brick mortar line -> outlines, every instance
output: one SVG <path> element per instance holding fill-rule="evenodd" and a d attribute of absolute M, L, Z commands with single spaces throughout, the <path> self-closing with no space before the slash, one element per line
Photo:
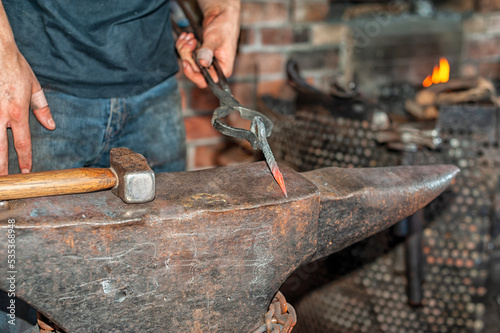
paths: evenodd
<path fill-rule="evenodd" d="M 261 29 L 253 29 L 254 39 L 255 39 L 253 44 L 251 45 L 257 45 L 262 46 L 262 33 Z M 244 47 L 244 45 L 241 46 Z"/>
<path fill-rule="evenodd" d="M 319 26 L 344 26 L 348 28 L 354 27 L 346 22 L 339 22 L 317 21 L 298 22 L 280 21 L 275 22 L 271 21 L 262 21 L 264 22 L 248 23 L 242 23 L 241 28 L 243 29 L 254 30 L 252 29 L 258 30 L 264 28 L 305 28 Z"/>
<path fill-rule="evenodd" d="M 487 64 L 493 63 L 497 63 L 500 59 L 500 55 L 496 55 L 494 56 L 483 56 L 479 58 L 473 58 L 469 56 L 467 56 L 463 58 L 463 62 L 475 61 L 476 62 L 480 65 L 480 64 L 485 63 L 489 63 Z"/>
<path fill-rule="evenodd" d="M 221 143 L 228 141 L 227 140 L 225 136 L 217 136 L 219 137 L 206 138 L 196 139 L 190 140 L 186 142 L 186 147 L 189 148 L 194 148 L 202 146 L 215 145 Z"/>
<path fill-rule="evenodd" d="M 468 64 L 478 65 L 485 64 L 498 64 L 500 59 L 500 57 L 493 59 L 465 59 L 463 60 L 463 64 L 467 65 Z"/>
<path fill-rule="evenodd" d="M 195 147 L 191 147 L 187 146 L 186 149 L 186 171 L 190 171 L 194 169 L 195 167 L 196 151 Z"/>
<path fill-rule="evenodd" d="M 315 26 L 322 25 L 335 26 L 339 25 L 343 25 L 347 26 L 347 24 L 341 23 L 330 23 L 322 21 L 300 22 L 294 23 L 296 22 L 284 21 L 262 21 L 264 22 L 248 23 L 243 23 L 241 26 L 242 29 L 255 30 L 259 30 L 267 28 L 293 28 L 291 29 L 298 28 L 302 28 L 302 29 Z"/>
<path fill-rule="evenodd" d="M 262 53 L 288 53 L 296 51 L 310 51 L 311 53 L 315 51 L 332 50 L 338 49 L 342 45 L 345 43 L 341 42 L 337 44 L 314 45 L 310 43 L 298 43 L 291 45 L 246 45 L 240 47 L 240 53 L 251 53 L 255 52 Z"/>
<path fill-rule="evenodd" d="M 263 81 L 272 81 L 286 78 L 285 68 L 283 68 L 283 73 L 260 74 L 254 75 L 251 74 L 234 77 L 231 83 L 254 83 L 256 77 L 258 78 L 257 83 L 257 84 Z"/>
<path fill-rule="evenodd" d="M 253 75 L 253 74 L 242 75 L 232 76 L 228 84 L 249 83 L 254 84 L 256 75 L 259 79 L 256 84 L 268 81 L 274 81 L 286 79 L 286 69 L 283 67 L 283 71 L 278 73 L 262 74 Z M 334 69 L 319 69 L 301 70 L 301 73 L 307 75 L 315 75 L 334 74 L 338 72 L 338 68 Z M 184 111 L 184 118 L 195 116 L 206 116 L 212 114 L 213 110 L 197 110 L 186 108 Z"/>
<path fill-rule="evenodd" d="M 481 32 L 468 33 L 464 33 L 463 39 L 465 42 L 470 41 L 482 41 L 490 39 L 492 37 L 500 37 L 500 29 L 497 30 Z"/>
<path fill-rule="evenodd" d="M 289 4 L 290 2 L 290 0 L 243 0 L 240 2 L 245 3 L 261 3 L 265 4 L 270 3 L 278 3 Z"/>
<path fill-rule="evenodd" d="M 472 14 L 472 16 L 467 18 L 467 20 L 478 18 L 485 18 L 487 19 L 496 18 L 500 17 L 500 10 L 498 10 L 491 12 L 492 11 L 484 12 L 476 12 Z"/>
<path fill-rule="evenodd" d="M 254 83 L 256 75 L 259 79 L 256 84 L 268 81 L 274 81 L 286 79 L 286 69 L 283 67 L 283 71 L 278 73 L 262 74 L 253 75 L 253 74 L 242 75 L 232 76 L 228 84 L 249 83 Z M 189 108 L 184 109 L 184 118 L 199 116 L 207 116 L 212 114 L 213 110 L 197 110 L 187 107 Z M 315 75 L 334 74 L 338 72 L 338 68 L 334 69 L 323 69 L 301 70 L 301 73 L 305 75 Z"/>

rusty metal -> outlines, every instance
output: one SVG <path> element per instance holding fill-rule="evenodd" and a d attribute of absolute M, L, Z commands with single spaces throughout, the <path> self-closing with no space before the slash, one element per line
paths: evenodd
<path fill-rule="evenodd" d="M 382 231 L 393 224 L 392 218 L 400 220 L 409 215 L 409 211 L 417 212 L 418 208 L 425 206 L 419 193 L 436 191 L 434 195 L 437 196 L 444 184 L 450 183 L 455 174 L 449 172 L 448 177 L 441 177 L 445 170 L 449 170 L 450 166 L 437 166 L 431 171 L 424 171 L 427 167 L 417 166 L 410 169 L 402 168 L 350 169 L 330 168 L 328 174 L 321 169 L 302 174 L 317 186 L 321 193 L 321 208 L 319 218 L 318 244 L 314 259 L 318 259 L 331 253 L 336 252 L 371 234 L 370 230 L 377 228 Z M 412 193 L 412 197 L 405 197 L 395 189 L 405 188 L 406 193 Z M 364 219 L 361 218 L 358 212 L 363 214 Z M 377 222 L 372 218 L 377 215 Z M 359 237 L 360 231 L 364 236 Z M 430 178 L 435 180 L 429 183 Z"/>
<path fill-rule="evenodd" d="M 427 204 L 449 185 L 457 170 L 455 166 L 399 167 L 379 169 L 345 169 L 331 168 L 300 174 L 289 168 L 282 169 L 290 189 L 287 198 L 282 196 L 278 186 L 270 176 L 265 162 L 193 172 L 165 173 L 156 176 L 157 199 L 149 203 L 128 206 L 108 191 L 104 192 L 12 201 L 8 209 L 0 212 L 0 220 L 15 220 L 16 240 L 16 295 L 44 314 L 47 318 L 68 332 L 179 331 L 193 330 L 198 331 L 251 332 L 256 329 L 280 285 L 298 266 L 339 250 L 385 228 Z M 0 261 L 0 289 L 8 290 L 8 282 L 4 277 L 8 270 L 6 261 Z M 0 244 L 0 253 L 7 253 L 5 238 Z M 1 234 L 5 235 L 6 227 L 4 223 Z"/>
<path fill-rule="evenodd" d="M 432 149 L 436 149 L 441 144 L 441 140 L 439 137 L 439 133 L 434 127 L 430 128 L 425 128 L 422 124 L 414 123 L 404 123 L 393 126 L 390 130 L 382 131 L 378 131 L 376 134 L 376 140 L 380 143 L 386 143 L 390 149 L 405 151 L 416 151 L 425 147 Z"/>
<path fill-rule="evenodd" d="M 52 323 L 42 314 L 39 312 L 37 312 L 37 321 L 38 329 L 39 329 L 41 333 L 50 332 L 60 332 L 60 330 Z"/>
<path fill-rule="evenodd" d="M 273 299 L 265 316 L 262 325 L 256 329 L 253 333 L 288 333 L 292 331 L 297 322 L 297 318 L 295 310 L 292 305 L 286 302 L 286 300 L 282 293 L 278 291 Z"/>

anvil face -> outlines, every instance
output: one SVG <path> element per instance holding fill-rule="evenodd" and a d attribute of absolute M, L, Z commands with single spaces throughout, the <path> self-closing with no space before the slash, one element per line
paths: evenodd
<path fill-rule="evenodd" d="M 157 196 L 152 203 L 128 205 L 109 192 L 42 198 L 12 202 L 12 210 L 2 213 L 2 217 L 16 219 L 18 271 L 18 295 L 43 312 L 70 332 L 136 331 L 137 325 L 143 331 L 181 331 L 191 326 L 205 332 L 212 331 L 228 332 L 256 326 L 264 313 L 272 296 L 284 279 L 301 263 L 314 254 L 317 224 L 302 222 L 317 220 L 319 201 L 318 188 L 297 173 L 291 172 L 286 180 L 295 189 L 286 199 L 264 164 L 252 164 L 244 173 L 238 168 L 220 169 L 198 172 L 163 174 L 157 175 Z M 245 313 L 230 321 L 225 318 L 236 311 Z M 7 271 L 6 262 L 2 262 L 2 273 Z"/>
<path fill-rule="evenodd" d="M 457 170 L 448 166 L 390 168 L 364 171 L 330 168 L 301 175 L 289 168 L 282 168 L 289 194 L 286 199 L 264 162 L 243 166 L 156 175 L 156 200 L 145 204 L 127 205 L 109 191 L 94 193 L 18 200 L 10 203 L 11 209 L 0 213 L 2 220 L 14 219 L 16 234 L 17 295 L 69 332 L 169 332 L 192 331 L 250 332 L 258 327 L 272 297 L 287 276 L 301 264 L 339 250 L 388 226 L 425 205 L 447 187 Z M 0 262 L 0 272 L 8 272 L 6 260 Z M 0 253 L 7 253 L 7 242 L 0 242 Z M 8 288 L 6 280 L 2 278 L 0 288 Z"/>

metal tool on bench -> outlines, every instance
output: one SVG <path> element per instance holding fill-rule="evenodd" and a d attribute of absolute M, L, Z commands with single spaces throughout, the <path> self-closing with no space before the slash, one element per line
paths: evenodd
<path fill-rule="evenodd" d="M 213 127 L 223 134 L 228 136 L 246 140 L 252 145 L 253 149 L 259 149 L 262 151 L 268 166 L 274 178 L 286 197 L 287 193 L 283 177 L 266 138 L 272 134 L 273 123 L 268 117 L 257 111 L 247 108 L 242 105 L 234 98 L 232 94 L 226 78 L 220 67 L 216 58 L 214 57 L 212 62 L 212 66 L 217 76 L 218 81 L 216 83 L 210 74 L 209 69 L 200 64 L 194 51 L 193 57 L 213 94 L 219 99 L 220 105 L 214 112 L 212 118 L 212 123 Z M 200 47 L 203 41 L 201 29 L 196 19 L 192 8 L 188 8 L 183 0 L 178 2 L 190 24 L 190 27 Z M 251 126 L 250 130 L 232 127 L 224 123 L 221 119 L 236 111 L 244 118 L 251 121 Z"/>
<path fill-rule="evenodd" d="M 155 198 L 155 175 L 143 156 L 127 148 L 113 148 L 110 152 L 110 168 L 79 168 L 39 172 L 27 174 L 17 174 L 0 176 L 0 200 L 6 200 L 67 194 L 83 193 L 109 189 L 126 203 L 143 203 L 151 201 Z"/>
<path fill-rule="evenodd" d="M 8 210 L 0 211 L 0 221 L 15 220 L 16 270 L 16 296 L 25 301 L 67 332 L 252 332 L 262 327 L 264 317 L 275 294 L 287 277 L 299 266 L 333 253 L 386 228 L 424 206 L 447 188 L 458 170 L 455 166 L 423 166 L 353 169 L 329 168 L 300 173 L 284 166 L 282 170 L 290 186 L 289 197 L 277 196 L 278 190 L 267 173 L 263 172 L 264 162 L 189 172 L 156 174 L 157 190 L 155 201 L 140 205 L 124 205 L 108 191 L 75 195 L 54 196 L 10 201 Z M 7 260 L 0 260 L 0 273 L 9 271 Z M 11 284 L 3 277 L 0 281 L 0 289 L 8 290 Z M 7 253 L 8 243 L 5 238 L 0 243 L 0 253 Z M 0 225 L 0 235 L 7 235 L 8 224 Z"/>

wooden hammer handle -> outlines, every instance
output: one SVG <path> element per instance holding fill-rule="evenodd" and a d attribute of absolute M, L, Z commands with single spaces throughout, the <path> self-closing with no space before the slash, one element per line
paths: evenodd
<path fill-rule="evenodd" d="M 40 172 L 25 174 L 17 174 L 0 176 L 0 200 L 6 200 L 46 196 L 65 194 L 84 193 L 113 188 L 118 183 L 115 175 L 109 168 L 77 168 L 70 169 Z"/>

